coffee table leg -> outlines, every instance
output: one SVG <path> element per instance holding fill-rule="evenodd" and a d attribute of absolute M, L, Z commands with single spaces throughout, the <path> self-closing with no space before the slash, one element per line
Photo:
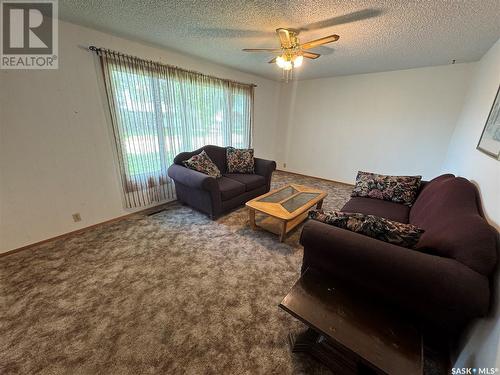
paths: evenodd
<path fill-rule="evenodd" d="M 284 241 L 286 234 L 287 221 L 283 220 L 281 223 L 281 229 L 280 238 L 280 242 L 284 242 Z"/>
<path fill-rule="evenodd" d="M 318 208 L 318 210 L 322 208 L 323 202 L 323 200 L 321 200 L 317 203 L 316 208 L 317 210 Z"/>
<path fill-rule="evenodd" d="M 249 214 L 249 218 L 250 226 L 253 230 L 256 230 L 255 215 L 255 210 L 249 207 L 248 210 Z"/>

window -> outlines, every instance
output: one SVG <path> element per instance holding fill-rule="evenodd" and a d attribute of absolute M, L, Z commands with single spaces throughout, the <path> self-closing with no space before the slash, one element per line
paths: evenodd
<path fill-rule="evenodd" d="M 111 112 L 127 208 L 145 205 L 172 197 L 173 193 L 167 170 L 173 159 L 180 152 L 194 150 L 208 144 L 241 148 L 250 147 L 251 139 L 253 95 L 253 86 L 215 78 L 173 67 L 122 56 L 112 52 L 102 51 L 100 53 Z"/>

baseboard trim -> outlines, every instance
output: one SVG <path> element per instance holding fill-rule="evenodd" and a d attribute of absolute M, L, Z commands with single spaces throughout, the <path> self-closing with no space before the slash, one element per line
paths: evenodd
<path fill-rule="evenodd" d="M 0 258 L 17 253 L 48 242 L 63 238 L 82 233 L 88 230 L 104 225 L 114 222 L 120 221 L 131 217 L 135 215 L 146 215 L 152 212 L 158 212 L 160 208 L 170 204 L 178 200 L 173 200 L 159 205 L 149 207 L 145 209 L 133 212 L 129 214 L 124 215 L 101 222 L 66 233 L 40 241 L 1 253 L 0 254 Z"/>
<path fill-rule="evenodd" d="M 316 176 L 308 175 L 300 173 L 288 171 L 289 170 L 276 169 L 276 171 L 297 175 L 302 177 L 306 177 L 313 178 L 329 182 L 350 186 L 354 186 L 354 184 L 342 182 L 330 179 L 320 177 Z"/>

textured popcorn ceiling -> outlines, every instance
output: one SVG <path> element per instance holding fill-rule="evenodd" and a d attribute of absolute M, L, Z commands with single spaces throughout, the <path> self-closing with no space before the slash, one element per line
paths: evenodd
<path fill-rule="evenodd" d="M 241 52 L 241 48 L 277 47 L 278 43 L 274 30 L 279 27 L 289 27 L 302 29 L 300 36 L 302 42 L 334 33 L 341 35 L 338 42 L 312 50 L 323 55 L 316 61 L 306 60 L 298 73 L 298 78 L 303 79 L 392 70 L 447 64 L 455 59 L 457 63 L 476 61 L 489 49 L 500 36 L 500 0 L 416 0 L 346 1 L 336 0 L 296 1 L 274 0 L 238 1 L 226 0 L 168 1 L 152 0 L 128 1 L 106 0 L 60 0 L 59 5 L 62 19 L 123 36 L 166 47 L 244 71 L 273 79 L 281 79 L 280 70 L 273 64 L 266 64 L 273 55 Z"/>

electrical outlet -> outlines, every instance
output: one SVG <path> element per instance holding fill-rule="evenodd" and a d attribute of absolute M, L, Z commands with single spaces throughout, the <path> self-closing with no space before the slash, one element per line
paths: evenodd
<path fill-rule="evenodd" d="M 81 217 L 80 213 L 76 213 L 72 215 L 74 223 L 75 222 L 80 222 L 82 220 Z"/>
<path fill-rule="evenodd" d="M 283 163 L 283 168 L 286 168 L 286 163 Z"/>

